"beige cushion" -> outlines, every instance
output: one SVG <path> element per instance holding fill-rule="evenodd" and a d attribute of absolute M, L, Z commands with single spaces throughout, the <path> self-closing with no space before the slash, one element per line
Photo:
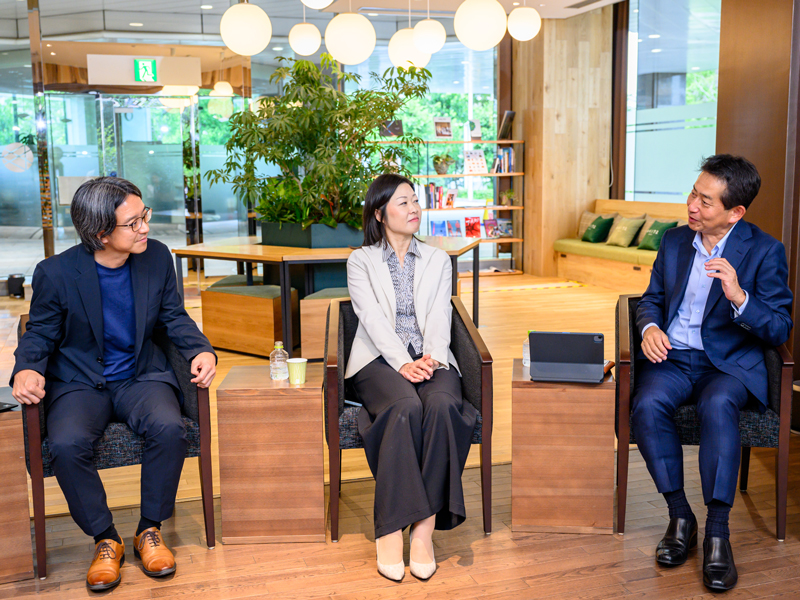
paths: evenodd
<path fill-rule="evenodd" d="M 584 211 L 582 214 L 579 222 L 577 235 L 578 239 L 582 239 L 586 230 L 597 218 L 601 216 L 604 218 L 614 218 L 614 222 L 610 231 L 613 231 L 620 218 L 619 213 L 602 214 L 602 215 L 588 211 Z"/>
<path fill-rule="evenodd" d="M 629 247 L 641 228 L 645 221 L 643 216 L 639 218 L 622 218 L 613 230 L 609 234 L 606 245 L 617 246 L 625 248 Z"/>

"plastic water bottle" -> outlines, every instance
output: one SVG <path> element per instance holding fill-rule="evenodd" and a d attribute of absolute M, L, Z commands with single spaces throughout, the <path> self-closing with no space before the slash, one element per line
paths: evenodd
<path fill-rule="evenodd" d="M 523 344 L 523 356 L 522 361 L 524 367 L 530 367 L 530 352 L 529 337 L 526 338 Z"/>
<path fill-rule="evenodd" d="M 286 380 L 289 376 L 287 359 L 288 361 L 288 353 L 283 348 L 283 343 L 280 341 L 276 341 L 273 352 L 270 355 L 270 375 L 272 380 Z"/>

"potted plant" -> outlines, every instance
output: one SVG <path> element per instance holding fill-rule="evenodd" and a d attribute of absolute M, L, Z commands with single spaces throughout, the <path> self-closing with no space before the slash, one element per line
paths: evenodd
<path fill-rule="evenodd" d="M 516 196 L 514 188 L 510 188 L 505 190 L 500 193 L 500 204 L 510 206 L 514 204 L 514 200 Z"/>
<path fill-rule="evenodd" d="M 262 222 L 262 239 L 265 244 L 312 247 L 337 247 L 362 244 L 362 205 L 366 190 L 376 175 L 388 172 L 410 173 L 403 165 L 409 151 L 422 141 L 412 136 L 399 136 L 390 144 L 379 144 L 378 131 L 383 121 L 392 120 L 408 101 L 426 95 L 430 73 L 424 69 L 389 69 L 381 75 L 371 73 L 374 89 L 360 89 L 347 93 L 342 89 L 361 80 L 357 73 L 344 72 L 329 54 L 321 54 L 321 67 L 309 61 L 281 58 L 282 64 L 271 77 L 271 81 L 283 81 L 282 95 L 261 100 L 252 109 L 235 113 L 230 117 L 231 136 L 226 145 L 227 155 L 223 168 L 207 173 L 209 183 L 228 182 L 245 203 L 251 203 Z M 272 177 L 259 174 L 255 165 L 260 163 L 275 166 L 279 172 Z"/>
<path fill-rule="evenodd" d="M 432 160 L 433 166 L 437 174 L 443 175 L 447 173 L 450 165 L 455 163 L 455 159 L 450 156 L 446 154 L 442 154 L 438 155 L 433 155 Z"/>

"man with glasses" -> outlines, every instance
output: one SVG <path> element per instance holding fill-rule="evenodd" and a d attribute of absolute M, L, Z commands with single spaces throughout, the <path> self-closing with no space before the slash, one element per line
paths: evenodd
<path fill-rule="evenodd" d="M 87 586 L 94 591 L 110 589 L 120 583 L 125 546 L 112 521 L 101 479 L 92 463 L 93 447 L 111 421 L 123 422 L 145 439 L 141 473 L 141 517 L 134 538 L 135 554 L 141 557 L 145 574 L 155 578 L 176 572 L 175 559 L 159 534 L 162 522 L 172 515 L 187 445 L 186 433 L 182 422 L 177 379 L 161 349 L 152 341 L 153 329 L 162 327 L 188 361 L 198 386 L 209 387 L 216 373 L 216 357 L 208 341 L 188 315 L 177 292 L 176 277 L 169 250 L 164 244 L 148 238 L 151 209 L 144 206 L 139 189 L 128 181 L 114 177 L 100 177 L 82 184 L 72 200 L 70 214 L 82 243 L 39 263 L 34 271 L 30 319 L 15 354 L 16 361 L 11 380 L 14 397 L 22 404 L 36 404 L 43 400 L 53 468 L 74 520 L 86 534 L 95 537 L 95 552 L 87 577 Z"/>

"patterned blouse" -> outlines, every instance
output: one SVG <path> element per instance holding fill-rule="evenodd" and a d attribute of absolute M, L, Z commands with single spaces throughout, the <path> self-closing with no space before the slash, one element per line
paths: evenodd
<path fill-rule="evenodd" d="M 421 355 L 423 348 L 423 338 L 416 317 L 413 294 L 414 290 L 415 259 L 421 257 L 416 239 L 412 237 L 410 245 L 404 260 L 404 264 L 401 269 L 398 258 L 393 248 L 384 240 L 382 250 L 383 261 L 388 263 L 396 298 L 396 316 L 395 331 L 405 347 L 411 344 L 417 353 Z"/>

